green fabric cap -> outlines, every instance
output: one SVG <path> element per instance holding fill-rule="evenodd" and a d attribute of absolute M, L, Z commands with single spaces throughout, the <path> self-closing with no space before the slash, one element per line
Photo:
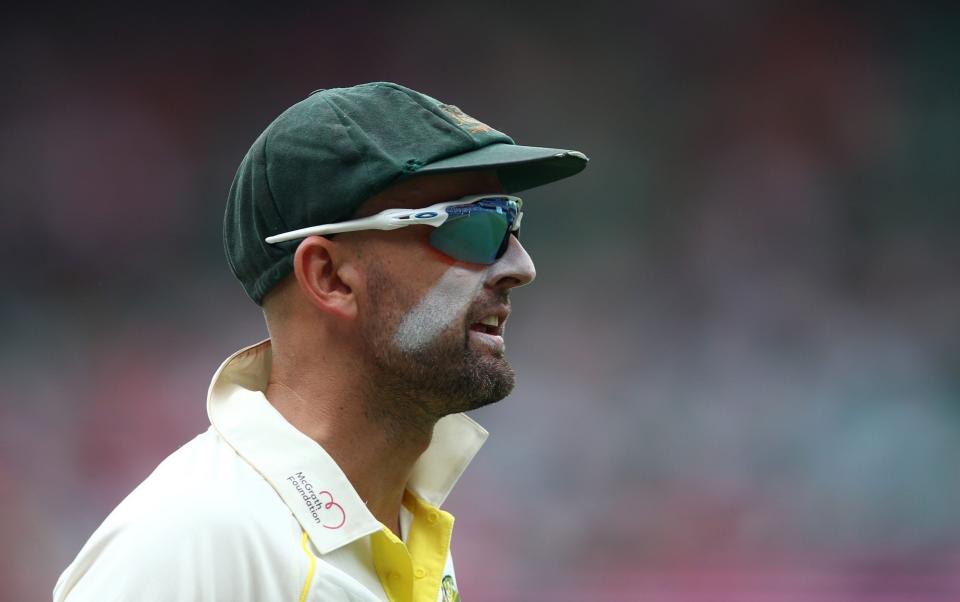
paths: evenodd
<path fill-rule="evenodd" d="M 512 139 L 447 104 L 397 84 L 382 82 L 318 91 L 286 110 L 257 138 L 239 166 L 229 192 L 223 228 L 225 250 L 230 266 L 249 296 L 258 304 L 274 285 L 292 271 L 292 257 L 299 240 L 273 245 L 264 242 L 265 237 L 300 228 L 348 220 L 365 200 L 397 182 L 416 175 L 482 169 L 495 169 L 506 192 L 516 192 L 574 175 L 586 167 L 587 157 L 576 151 L 516 145 Z"/>

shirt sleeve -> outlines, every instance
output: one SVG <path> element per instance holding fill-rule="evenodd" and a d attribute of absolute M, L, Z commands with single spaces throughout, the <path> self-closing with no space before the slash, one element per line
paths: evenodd
<path fill-rule="evenodd" d="M 297 563 L 285 561 L 286 550 L 271 550 L 268 538 L 260 536 L 258 522 L 252 517 L 240 515 L 228 506 L 193 504 L 173 504 L 153 515 L 127 519 L 111 515 L 93 535 L 58 581 L 54 590 L 54 602 L 102 602 L 220 601 L 241 602 L 272 599 L 297 599 L 296 584 L 303 582 L 299 577 Z"/>

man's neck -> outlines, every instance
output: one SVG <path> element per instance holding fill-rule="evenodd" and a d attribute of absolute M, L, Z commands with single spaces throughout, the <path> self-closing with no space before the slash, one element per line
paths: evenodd
<path fill-rule="evenodd" d="M 419 424 L 405 421 L 401 424 L 393 424 L 389 413 L 375 413 L 368 411 L 367 404 L 385 402 L 389 400 L 372 400 L 359 398 L 361 387 L 338 387 L 333 383 L 326 383 L 322 386 L 306 381 L 289 382 L 281 376 L 271 376 L 265 395 L 272 405 L 295 427 L 321 445 L 338 464 L 375 517 L 400 537 L 399 514 L 407 481 L 415 463 L 430 444 L 434 422 Z"/>

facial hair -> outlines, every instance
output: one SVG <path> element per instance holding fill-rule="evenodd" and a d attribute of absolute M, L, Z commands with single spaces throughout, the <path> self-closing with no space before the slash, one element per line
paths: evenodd
<path fill-rule="evenodd" d="M 448 414 L 475 409 L 503 399 L 513 390 L 515 379 L 514 372 L 501 352 L 490 350 L 480 351 L 470 345 L 470 325 L 489 314 L 477 315 L 491 307 L 507 304 L 507 292 L 499 293 L 492 298 L 478 299 L 483 287 L 480 279 L 474 290 L 463 290 L 462 279 L 455 295 L 446 295 L 444 291 L 457 284 L 456 274 L 440 282 L 420 300 L 405 298 L 399 283 L 392 282 L 387 274 L 375 269 L 370 272 L 368 317 L 361 326 L 371 369 L 367 381 L 367 411 L 372 417 L 389 418 L 402 424 L 419 416 L 432 422 Z"/>

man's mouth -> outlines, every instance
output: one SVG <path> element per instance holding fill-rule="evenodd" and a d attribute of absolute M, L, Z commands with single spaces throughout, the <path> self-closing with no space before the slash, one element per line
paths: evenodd
<path fill-rule="evenodd" d="M 471 330 L 491 335 L 502 336 L 503 332 L 503 326 L 500 318 L 498 315 L 492 314 L 473 324 L 470 328 Z"/>

